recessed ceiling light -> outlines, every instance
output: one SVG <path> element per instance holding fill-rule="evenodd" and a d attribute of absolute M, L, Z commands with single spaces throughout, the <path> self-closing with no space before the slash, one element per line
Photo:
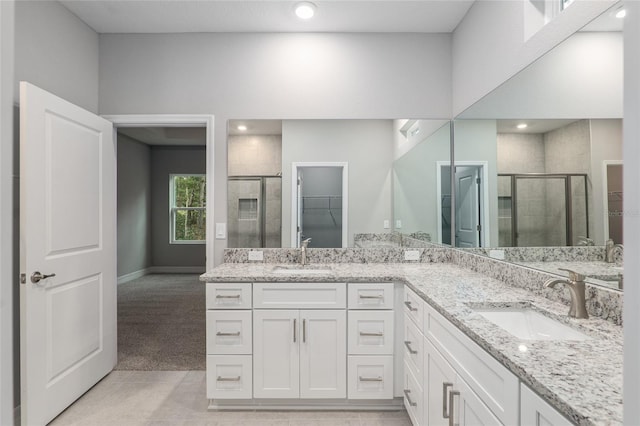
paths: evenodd
<path fill-rule="evenodd" d="M 241 131 L 245 131 L 247 130 L 247 126 L 245 125 L 238 125 L 237 128 L 237 130 Z"/>
<path fill-rule="evenodd" d="M 302 2 L 295 5 L 295 13 L 297 17 L 304 20 L 308 20 L 314 16 L 316 7 L 314 3 L 308 2 Z"/>
<path fill-rule="evenodd" d="M 527 124 L 525 123 L 521 123 L 516 126 L 519 129 L 523 129 L 527 128 Z"/>
<path fill-rule="evenodd" d="M 625 9 L 621 9 L 617 11 L 615 15 L 616 18 L 620 18 L 620 19 L 625 17 L 626 15 L 626 11 Z"/>

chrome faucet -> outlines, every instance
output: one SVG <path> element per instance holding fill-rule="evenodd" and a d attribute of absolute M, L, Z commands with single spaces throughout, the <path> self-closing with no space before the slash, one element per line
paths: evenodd
<path fill-rule="evenodd" d="M 587 319 L 589 317 L 586 309 L 585 286 L 585 281 L 584 283 L 585 276 L 574 271 L 562 268 L 558 268 L 569 273 L 569 279 L 557 279 L 551 278 L 544 282 L 543 286 L 546 288 L 553 288 L 557 284 L 563 284 L 567 285 L 570 291 L 571 299 L 570 309 L 568 315 L 570 317 L 583 319 Z"/>
<path fill-rule="evenodd" d="M 307 238 L 301 241 L 301 248 L 300 265 L 304 267 L 307 263 L 307 251 L 308 245 L 311 240 L 311 238 Z"/>
<path fill-rule="evenodd" d="M 608 263 L 614 263 L 615 261 L 615 251 L 618 250 L 622 251 L 624 247 L 620 244 L 614 244 L 614 242 L 612 239 L 608 239 L 605 244 L 605 261 Z"/>

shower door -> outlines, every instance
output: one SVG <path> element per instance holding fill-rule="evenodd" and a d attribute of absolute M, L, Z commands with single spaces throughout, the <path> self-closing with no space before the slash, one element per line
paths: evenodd
<path fill-rule="evenodd" d="M 228 246 L 235 248 L 256 248 L 281 247 L 281 177 L 230 177 L 228 181 Z"/>

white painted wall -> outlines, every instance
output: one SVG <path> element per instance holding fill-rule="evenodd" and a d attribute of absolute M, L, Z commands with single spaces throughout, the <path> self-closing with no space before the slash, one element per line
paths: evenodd
<path fill-rule="evenodd" d="M 614 0 L 577 1 L 533 35 L 529 34 L 530 29 L 525 29 L 526 13 L 530 12 L 525 1 L 484 0 L 475 2 L 454 32 L 452 42 L 452 114 L 456 116 L 555 46 L 612 5 Z"/>
<path fill-rule="evenodd" d="M 396 220 L 401 220 L 401 228 L 396 230 L 403 233 L 424 232 L 429 233 L 433 242 L 438 242 L 438 216 L 441 214 L 438 209 L 437 175 L 439 171 L 437 165 L 438 161 L 450 162 L 450 126 L 448 120 L 436 131 L 424 139 L 406 154 L 395 161 L 393 166 L 394 170 L 393 196 L 394 202 L 394 226 Z M 447 175 L 443 178 L 449 179 Z"/>
<path fill-rule="evenodd" d="M 117 273 L 118 277 L 144 270 L 152 265 L 151 260 L 151 150 L 149 146 L 122 134 L 118 134 L 117 157 Z"/>
<path fill-rule="evenodd" d="M 394 139 L 393 143 L 394 149 L 394 160 L 396 160 L 404 155 L 427 138 L 440 130 L 446 123 L 447 126 L 450 120 L 417 120 L 414 128 L 419 129 L 419 133 L 414 136 L 409 135 L 405 136 L 401 132 L 402 127 L 410 120 L 407 119 L 398 119 L 394 121 Z"/>
<path fill-rule="evenodd" d="M 24 80 L 95 113 L 98 111 L 98 86 L 99 46 L 97 33 L 56 1 L 17 1 L 15 13 L 15 87 L 14 100 L 18 103 L 18 82 Z"/>
<path fill-rule="evenodd" d="M 631 1 L 626 3 L 627 13 L 624 32 L 624 50 L 625 54 L 624 81 L 625 92 L 623 134 L 624 140 L 623 155 L 628 166 L 624 168 L 624 255 L 625 259 L 624 280 L 629 283 L 640 283 L 640 200 L 640 166 L 640 146 L 638 142 L 640 138 L 640 2 Z M 640 337 L 640 309 L 636 309 L 640 303 L 640 285 L 627 285 L 624 291 L 624 307 L 623 313 L 624 329 L 624 378 L 623 382 L 624 424 L 635 424 L 640 418 Z"/>
<path fill-rule="evenodd" d="M 348 198 L 348 220 L 349 246 L 353 246 L 353 234 L 358 233 L 389 232 L 383 228 L 383 220 L 391 218 L 392 125 L 392 120 L 284 120 L 282 126 L 282 165 L 283 169 L 282 184 L 283 189 L 282 198 L 282 237 L 283 247 L 289 247 L 291 243 L 291 163 L 296 162 L 348 162 L 349 179 Z"/>
<path fill-rule="evenodd" d="M 623 37 L 621 32 L 581 32 L 575 34 L 534 63 L 462 113 L 461 118 L 509 118 L 518 119 L 549 118 L 553 119 L 598 118 L 622 118 L 623 92 Z"/>
<path fill-rule="evenodd" d="M 0 242 L 0 424 L 9 426 L 13 425 L 14 394 L 14 342 L 13 315 L 18 310 L 17 306 L 13 306 L 13 287 L 18 285 L 13 267 L 13 250 L 14 240 L 17 236 L 13 235 L 13 187 L 14 183 L 13 160 L 13 125 L 14 23 L 14 1 L 0 1 L 0 233 L 1 237 Z"/>
<path fill-rule="evenodd" d="M 106 34 L 100 36 L 100 113 L 107 114 L 151 113 L 212 113 L 216 116 L 215 153 L 215 222 L 226 222 L 226 167 L 227 155 L 226 136 L 227 120 L 240 118 L 255 119 L 337 118 L 386 119 L 406 117 L 437 118 L 449 117 L 451 110 L 451 51 L 450 34 L 300 34 L 190 34 L 140 35 Z M 226 241 L 216 239 L 216 264 L 221 261 Z M 390 141 L 388 156 L 392 156 Z"/>

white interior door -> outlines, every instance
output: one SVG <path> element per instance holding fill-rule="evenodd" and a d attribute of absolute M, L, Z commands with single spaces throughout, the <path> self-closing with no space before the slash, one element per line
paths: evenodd
<path fill-rule="evenodd" d="M 479 194 L 478 169 L 475 167 L 457 167 L 455 172 L 456 192 L 456 239 L 455 246 L 460 247 L 479 247 L 479 217 L 480 213 L 479 202 Z"/>
<path fill-rule="evenodd" d="M 43 425 L 50 421 L 109 372 L 116 363 L 116 326 L 115 163 L 116 155 L 111 123 L 85 110 L 23 81 L 20 86 L 20 148 L 21 270 L 22 274 L 20 319 L 21 323 L 21 404 L 23 425 Z M 38 273 L 43 275 L 38 281 Z"/>

